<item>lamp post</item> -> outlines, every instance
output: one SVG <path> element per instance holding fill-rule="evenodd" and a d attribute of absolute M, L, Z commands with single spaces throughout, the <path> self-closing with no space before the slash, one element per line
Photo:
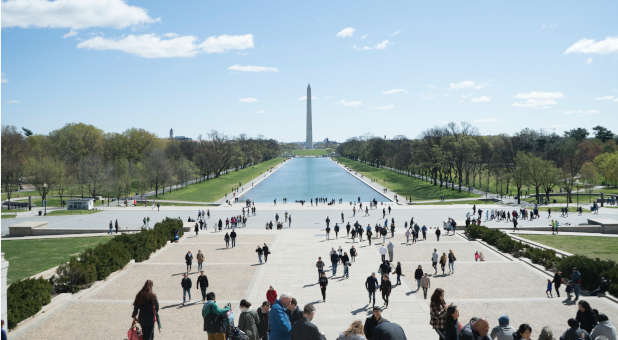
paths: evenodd
<path fill-rule="evenodd" d="M 43 186 L 44 190 L 43 191 L 44 195 L 43 199 L 44 209 L 44 214 L 46 217 L 46 205 L 47 189 L 47 183 L 44 183 Z"/>

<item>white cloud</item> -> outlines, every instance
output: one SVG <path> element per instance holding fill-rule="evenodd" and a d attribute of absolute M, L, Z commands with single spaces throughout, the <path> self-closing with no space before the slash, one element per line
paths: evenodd
<path fill-rule="evenodd" d="M 565 97 L 561 92 L 547 92 L 534 91 L 526 93 L 520 93 L 515 95 L 514 98 L 521 100 L 511 104 L 515 107 L 530 108 L 540 108 L 545 109 L 557 104 L 556 100 Z"/>
<path fill-rule="evenodd" d="M 584 110 L 581 109 L 577 110 L 573 110 L 565 111 L 564 114 L 566 115 L 573 116 L 571 115 L 580 116 L 587 116 L 599 114 L 601 112 L 598 110 L 594 109 Z"/>
<path fill-rule="evenodd" d="M 396 31 L 395 31 L 392 33 L 391 34 L 392 37 L 394 37 L 400 34 L 401 32 L 402 31 L 398 30 Z"/>
<path fill-rule="evenodd" d="M 151 18 L 143 8 L 128 5 L 124 0 L 57 0 L 53 1 L 43 0 L 7 0 L 2 2 L 2 27 L 19 27 L 23 28 L 34 27 L 81 29 L 95 27 L 102 27 L 123 28 L 134 25 L 151 23 L 160 20 Z"/>
<path fill-rule="evenodd" d="M 173 33 L 166 33 L 163 38 L 155 34 L 132 35 L 132 34 L 116 40 L 97 36 L 79 43 L 76 47 L 97 50 L 116 50 L 146 58 L 192 57 L 201 52 L 210 53 L 221 53 L 227 50 L 240 49 L 253 47 L 253 40 L 251 34 L 236 36 L 225 35 L 209 37 L 202 43 L 198 45 L 198 39 L 194 36 L 179 36 Z"/>
<path fill-rule="evenodd" d="M 382 42 L 378 43 L 375 47 L 375 49 L 380 50 L 382 50 L 386 48 L 390 42 L 388 41 L 390 40 L 383 40 Z"/>
<path fill-rule="evenodd" d="M 591 58 L 587 58 L 586 60 L 586 64 L 591 64 L 593 61 L 593 59 Z"/>
<path fill-rule="evenodd" d="M 350 101 L 343 99 L 339 101 L 341 104 L 347 107 L 357 107 L 362 105 L 362 101 L 356 100 L 352 100 Z"/>
<path fill-rule="evenodd" d="M 212 36 L 208 38 L 202 43 L 199 46 L 203 51 L 210 54 L 215 53 L 220 53 L 224 52 L 228 50 L 242 50 L 249 49 L 254 47 L 253 36 L 252 34 L 246 34 L 244 35 L 228 35 Z"/>
<path fill-rule="evenodd" d="M 343 29 L 336 34 L 337 37 L 342 38 L 352 37 L 356 30 L 355 28 L 351 27 L 347 27 Z"/>
<path fill-rule="evenodd" d="M 252 97 L 244 97 L 246 98 L 242 98 L 238 101 L 245 103 L 254 103 L 258 101 L 256 98 Z"/>
<path fill-rule="evenodd" d="M 300 101 L 305 101 L 307 100 L 307 96 L 302 96 L 297 99 Z M 311 99 L 314 100 L 319 99 L 315 96 L 311 96 Z"/>
<path fill-rule="evenodd" d="M 487 96 L 480 96 L 478 97 L 474 97 L 470 98 L 470 102 L 473 103 L 486 103 L 491 102 L 491 98 Z"/>
<path fill-rule="evenodd" d="M 563 52 L 566 54 L 576 53 L 589 54 L 605 54 L 614 53 L 618 52 L 618 37 L 607 37 L 603 40 L 596 41 L 592 39 L 582 39 L 576 42 L 569 47 Z"/>
<path fill-rule="evenodd" d="M 603 96 L 595 98 L 595 100 L 600 101 L 611 101 L 618 102 L 618 96 L 609 95 L 607 96 Z"/>
<path fill-rule="evenodd" d="M 494 117 L 485 117 L 487 118 L 482 118 L 474 120 L 473 123 L 481 124 L 490 123 L 496 122 L 498 120 Z"/>
<path fill-rule="evenodd" d="M 10 104 L 18 104 L 21 102 L 18 100 L 12 99 L 14 100 L 8 100 L 7 103 Z"/>
<path fill-rule="evenodd" d="M 63 35 L 63 37 L 64 39 L 75 36 L 79 33 L 78 32 L 72 29 L 67 33 Z"/>
<path fill-rule="evenodd" d="M 407 93 L 407 90 L 398 88 L 394 89 L 391 89 L 382 91 L 383 94 L 388 95 L 396 94 Z"/>
<path fill-rule="evenodd" d="M 452 82 L 449 84 L 449 88 L 452 89 L 475 89 L 477 90 L 486 87 L 486 85 L 477 83 L 473 81 L 469 80 L 465 80 L 465 81 L 456 82 Z"/>
<path fill-rule="evenodd" d="M 365 40 L 368 36 L 368 34 L 365 34 L 360 37 L 361 40 Z"/>
<path fill-rule="evenodd" d="M 260 110 L 256 111 L 256 114 L 261 114 L 265 113 L 265 110 Z"/>
<path fill-rule="evenodd" d="M 278 68 L 274 67 L 261 66 L 249 65 L 236 65 L 238 64 L 228 67 L 228 70 L 244 72 L 279 72 Z"/>
<path fill-rule="evenodd" d="M 385 105 L 376 107 L 377 110 L 385 111 L 387 110 L 391 110 L 395 108 L 395 105 L 391 104 L 387 104 L 389 105 Z"/>
<path fill-rule="evenodd" d="M 353 46 L 354 49 L 359 50 L 364 50 L 362 51 L 371 50 L 384 50 L 390 43 L 390 41 L 388 40 L 384 40 L 373 46 L 367 45 L 366 45 L 359 47 L 356 45 Z"/>

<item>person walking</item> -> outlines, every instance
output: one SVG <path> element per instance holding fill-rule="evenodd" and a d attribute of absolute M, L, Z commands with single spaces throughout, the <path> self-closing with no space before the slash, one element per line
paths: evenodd
<path fill-rule="evenodd" d="M 264 243 L 262 249 L 263 251 L 264 261 L 266 264 L 268 257 L 271 253 L 269 250 L 269 247 Z"/>
<path fill-rule="evenodd" d="M 230 236 L 228 232 L 226 232 L 224 236 L 224 240 L 225 242 L 226 248 L 229 248 L 230 244 Z"/>
<path fill-rule="evenodd" d="M 388 246 L 387 244 L 387 249 L 389 258 L 389 262 L 391 262 L 393 261 L 394 253 L 394 243 L 393 245 L 392 241 L 389 241 Z"/>
<path fill-rule="evenodd" d="M 341 261 L 344 267 L 344 275 L 346 279 L 349 278 L 349 267 L 351 266 L 350 261 L 350 259 L 346 251 L 344 254 L 341 258 Z"/>
<path fill-rule="evenodd" d="M 439 339 L 445 339 L 443 334 L 445 326 L 446 316 L 446 303 L 444 299 L 444 290 L 440 288 L 436 288 L 433 293 L 430 300 L 430 324 L 439 336 Z"/>
<path fill-rule="evenodd" d="M 382 317 L 382 308 L 374 306 L 372 310 L 372 315 L 368 317 L 365 321 L 363 329 L 365 336 L 367 340 L 374 340 L 374 333 L 377 326 L 384 322 L 388 321 Z"/>
<path fill-rule="evenodd" d="M 207 277 L 202 270 L 201 272 L 200 270 L 200 275 L 198 276 L 197 281 L 196 288 L 201 290 L 202 300 L 203 301 L 205 301 L 206 297 L 206 291 L 209 285 Z"/>
<path fill-rule="evenodd" d="M 312 323 L 312 321 L 315 315 L 315 307 L 311 304 L 306 304 L 303 309 L 303 315 L 301 319 L 297 321 L 292 325 L 291 334 L 291 340 L 326 340 L 325 336 L 321 333 L 316 325 Z"/>
<path fill-rule="evenodd" d="M 113 232 L 113 223 L 110 219 L 109 226 L 109 234 L 111 235 Z"/>
<path fill-rule="evenodd" d="M 271 306 L 276 302 L 277 298 L 277 293 L 273 286 L 269 286 L 269 288 L 266 293 L 266 297 Z"/>
<path fill-rule="evenodd" d="M 453 305 L 449 305 L 446 311 L 446 316 L 444 332 L 444 340 L 460 340 L 460 329 L 461 327 L 458 321 L 459 313 L 457 306 Z"/>
<path fill-rule="evenodd" d="M 259 263 L 261 264 L 263 263 L 262 258 L 263 252 L 263 248 L 258 245 L 255 251 L 256 251 L 256 252 L 258 256 Z"/>
<path fill-rule="evenodd" d="M 197 223 L 195 223 L 194 228 L 195 235 L 198 236 L 199 230 L 199 224 Z"/>
<path fill-rule="evenodd" d="M 356 249 L 353 245 L 350 249 L 350 255 L 352 262 L 355 262 L 355 257 L 356 259 L 357 253 Z"/>
<path fill-rule="evenodd" d="M 181 286 L 183 290 L 183 301 L 182 303 L 183 307 L 186 301 L 186 296 L 188 293 L 189 298 L 189 302 L 191 299 L 191 295 L 190 290 L 192 286 L 192 282 L 190 278 L 188 277 L 187 273 L 183 273 L 183 278 L 181 281 Z"/>
<path fill-rule="evenodd" d="M 115 232 L 117 235 L 119 228 L 119 226 L 117 218 L 115 221 Z"/>
<path fill-rule="evenodd" d="M 322 273 L 324 272 L 324 267 L 325 265 L 321 258 L 322 257 L 318 257 L 318 261 L 316 262 L 316 266 L 318 273 L 318 282 L 320 278 Z"/>
<path fill-rule="evenodd" d="M 387 274 L 382 276 L 382 281 L 380 287 L 380 289 L 382 293 L 382 298 L 384 302 L 384 307 L 388 309 L 388 303 L 390 294 L 392 289 L 392 285 Z"/>
<path fill-rule="evenodd" d="M 233 248 L 236 246 L 236 242 L 237 234 L 233 228 L 230 234 L 231 242 L 232 249 Z"/>
<path fill-rule="evenodd" d="M 575 294 L 575 300 L 573 301 L 577 301 L 579 299 L 581 283 L 582 274 L 578 271 L 576 267 L 574 267 L 573 266 L 569 284 L 572 288 Z M 571 300 L 571 293 L 567 293 L 568 295 L 568 300 Z"/>
<path fill-rule="evenodd" d="M 323 271 L 319 280 L 319 284 L 323 300 L 323 302 L 325 302 L 326 296 L 326 291 L 328 283 L 328 280 L 325 273 Z"/>
<path fill-rule="evenodd" d="M 205 259 L 205 257 L 201 250 L 202 249 L 199 249 L 197 254 L 196 257 L 198 265 L 198 271 L 202 271 L 203 265 L 203 263 Z"/>
<path fill-rule="evenodd" d="M 432 266 L 434 269 L 435 270 L 434 275 L 437 275 L 437 265 L 439 256 L 435 247 L 432 256 Z"/>
<path fill-rule="evenodd" d="M 417 287 L 416 292 L 420 289 L 421 285 L 421 280 L 423 276 L 424 272 L 423 274 L 422 266 L 420 264 L 415 271 L 415 275 L 414 276 L 417 283 Z"/>
<path fill-rule="evenodd" d="M 293 326 L 296 321 L 301 320 L 303 315 L 298 306 L 298 303 L 296 299 L 292 297 L 286 311 L 290 320 L 290 322 Z"/>
<path fill-rule="evenodd" d="M 402 267 L 400 262 L 397 262 L 397 264 L 395 268 L 394 273 L 396 274 L 397 278 L 396 285 L 401 285 L 400 277 L 403 275 L 402 272 Z"/>
<path fill-rule="evenodd" d="M 373 273 L 366 279 L 365 284 L 365 288 L 366 288 L 368 292 L 369 300 L 368 304 L 373 303 L 374 308 L 375 306 L 375 293 L 378 287 L 378 282 L 375 276 L 375 273 Z"/>
<path fill-rule="evenodd" d="M 454 266 L 456 259 L 455 255 L 452 249 L 450 250 L 449 251 L 448 258 L 449 274 L 454 274 Z"/>
<path fill-rule="evenodd" d="M 189 273 L 190 272 L 192 268 L 192 264 L 193 256 L 190 250 L 189 250 L 185 256 L 186 268 L 187 273 Z"/>
<path fill-rule="evenodd" d="M 268 340 L 269 326 L 269 317 L 270 305 L 268 301 L 263 301 L 262 305 L 256 310 L 256 312 L 259 321 L 258 325 L 259 339 L 262 340 Z"/>
<path fill-rule="evenodd" d="M 336 340 L 366 340 L 363 330 L 363 325 L 362 321 L 358 320 L 355 320 L 349 327 L 346 331 L 342 332 L 337 338 Z"/>
<path fill-rule="evenodd" d="M 239 315 L 238 328 L 246 334 L 248 340 L 256 340 L 260 339 L 260 337 L 258 329 L 259 319 L 258 315 L 256 311 L 250 311 L 251 303 L 244 299 L 240 300 L 240 308 L 241 314 Z"/>
<path fill-rule="evenodd" d="M 282 294 L 279 300 L 276 300 L 271 309 L 268 316 L 269 322 L 269 340 L 290 340 L 290 335 L 292 326 L 286 311 L 287 306 L 291 303 L 291 297 L 287 294 Z"/>
<path fill-rule="evenodd" d="M 330 240 L 329 235 L 331 234 L 329 234 L 331 229 L 330 228 L 328 225 L 325 229 L 326 233 L 327 240 Z"/>
<path fill-rule="evenodd" d="M 430 279 L 428 274 L 426 272 L 421 279 L 420 281 L 420 285 L 423 290 L 423 293 L 424 299 L 427 299 L 427 294 L 428 290 L 430 287 Z"/>
<path fill-rule="evenodd" d="M 381 261 L 384 262 L 386 260 L 387 250 L 384 246 L 383 244 L 379 249 L 379 253 L 381 257 Z"/>
<path fill-rule="evenodd" d="M 226 320 L 228 312 L 231 310 L 231 305 L 228 303 L 224 309 L 219 308 L 216 302 L 216 296 L 214 292 L 209 292 L 206 297 L 207 301 L 202 308 L 202 316 L 204 320 L 204 330 L 207 332 L 209 340 L 226 340 L 226 328 L 227 323 Z"/>
<path fill-rule="evenodd" d="M 133 303 L 133 308 L 132 317 L 134 323 L 138 322 L 141 328 L 144 340 L 154 340 L 154 329 L 155 321 L 158 321 L 158 317 L 159 305 L 157 297 L 153 292 L 153 282 L 150 280 L 146 280 L 145 284 L 138 293 L 137 293 Z"/>
<path fill-rule="evenodd" d="M 441 233 L 441 229 L 440 231 L 439 227 L 436 227 L 436 232 L 435 232 L 437 240 L 437 242 L 439 242 Z"/>
<path fill-rule="evenodd" d="M 334 231 L 336 236 L 336 239 L 338 239 L 338 235 L 340 228 L 338 224 L 336 223 L 334 227 Z"/>
<path fill-rule="evenodd" d="M 513 340 L 513 334 L 515 333 L 515 329 L 510 326 L 510 320 L 507 315 L 503 315 L 498 318 L 498 325 L 491 330 L 490 335 L 491 339 L 502 340 Z"/>
<path fill-rule="evenodd" d="M 443 253 L 441 257 L 440 258 L 440 264 L 443 275 L 444 277 L 445 273 L 445 270 L 447 259 L 446 253 Z"/>

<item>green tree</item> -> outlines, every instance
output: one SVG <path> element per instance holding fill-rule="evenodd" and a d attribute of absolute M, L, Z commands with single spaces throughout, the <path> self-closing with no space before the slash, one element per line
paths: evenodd
<path fill-rule="evenodd" d="M 22 178 L 24 174 L 26 161 L 28 154 L 28 145 L 24 137 L 17 130 L 14 126 L 3 126 L 1 136 L 1 155 L 2 161 L 1 172 L 2 190 L 7 194 L 7 198 L 10 203 L 12 193 L 19 190 Z M 8 207 L 11 207 L 9 203 Z"/>
<path fill-rule="evenodd" d="M 603 142 L 610 140 L 614 137 L 614 134 L 608 129 L 604 127 L 600 126 L 596 126 L 592 128 L 595 132 L 595 137 Z"/>

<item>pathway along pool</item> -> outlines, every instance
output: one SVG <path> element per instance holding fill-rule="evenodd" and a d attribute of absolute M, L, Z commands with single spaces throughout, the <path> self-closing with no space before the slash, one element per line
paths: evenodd
<path fill-rule="evenodd" d="M 346 171 L 329 158 L 306 158 L 298 157 L 290 160 L 282 167 L 252 189 L 240 197 L 241 202 L 247 199 L 257 202 L 271 202 L 275 199 L 280 202 L 285 197 L 289 203 L 305 199 L 308 203 L 311 198 L 321 197 L 337 200 L 341 199 L 345 202 L 356 201 L 359 196 L 362 202 L 367 202 L 375 199 L 379 202 L 386 202 L 390 200 Z"/>

